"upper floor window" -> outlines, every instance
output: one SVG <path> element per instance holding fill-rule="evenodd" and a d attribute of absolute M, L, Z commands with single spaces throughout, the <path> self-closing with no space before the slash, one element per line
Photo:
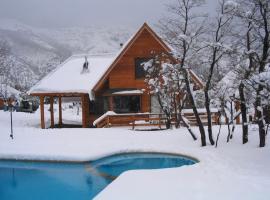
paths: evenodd
<path fill-rule="evenodd" d="M 150 60 L 150 58 L 135 58 L 135 79 L 141 79 L 145 78 L 146 74 L 146 73 L 144 69 L 143 63 L 144 63 Z"/>

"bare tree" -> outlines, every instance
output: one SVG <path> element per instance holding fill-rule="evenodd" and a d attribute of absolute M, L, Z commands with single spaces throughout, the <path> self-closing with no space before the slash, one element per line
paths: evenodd
<path fill-rule="evenodd" d="M 185 83 L 182 72 L 175 68 L 177 61 L 169 54 L 162 53 L 161 55 L 154 55 L 152 59 L 144 64 L 144 68 L 147 74 L 145 80 L 148 86 L 149 92 L 156 96 L 161 109 L 166 116 L 166 127 L 167 129 L 171 127 L 171 122 L 173 115 L 176 123 L 175 125 L 177 129 L 182 121 L 184 125 L 188 130 L 194 140 L 197 139 L 190 126 L 187 120 L 182 114 L 182 110 L 184 106 L 186 98 L 186 92 Z"/>
<path fill-rule="evenodd" d="M 174 82 L 172 78 L 173 74 L 173 68 L 171 64 L 167 63 L 162 63 L 169 57 L 164 53 L 160 54 L 162 55 L 155 55 L 152 57 L 154 58 L 149 61 L 143 64 L 143 66 L 146 72 L 146 77 L 145 82 L 147 83 L 149 92 L 157 97 L 158 102 L 163 113 L 165 114 L 166 118 L 166 127 L 167 129 L 171 128 L 171 121 L 172 115 L 175 109 L 174 110 L 175 102 L 175 91 Z"/>
<path fill-rule="evenodd" d="M 228 142 L 232 138 L 235 127 L 235 119 L 240 115 L 239 111 L 237 114 L 235 107 L 235 103 L 234 103 L 236 99 L 235 96 L 239 83 L 238 77 L 238 73 L 235 71 L 231 70 L 231 71 L 227 73 L 219 83 L 215 85 L 215 86 L 212 90 L 213 102 L 215 105 L 219 110 L 219 118 L 222 117 L 226 120 L 228 130 L 227 141 Z M 232 124 L 232 129 L 231 127 Z"/>
<path fill-rule="evenodd" d="M 197 122 L 201 136 L 201 142 L 202 146 L 206 146 L 206 142 L 205 131 L 201 119 L 200 119 L 196 104 L 193 95 L 193 86 L 190 81 L 191 81 L 189 67 L 195 65 L 196 56 L 201 49 L 200 43 L 199 41 L 204 31 L 204 24 L 205 16 L 198 13 L 198 8 L 203 5 L 204 1 L 200 0 L 179 0 L 173 4 L 168 6 L 168 10 L 171 16 L 167 18 L 160 21 L 160 27 L 163 34 L 168 43 L 175 47 L 175 57 L 179 60 L 179 64 L 175 66 L 176 69 L 182 72 L 188 97 L 190 101 Z"/>
<path fill-rule="evenodd" d="M 206 45 L 205 52 L 206 53 L 202 55 L 207 59 L 205 65 L 209 65 L 209 70 L 204 90 L 205 100 L 205 107 L 207 112 L 208 130 L 209 140 L 212 145 L 214 145 L 214 142 L 212 134 L 212 116 L 210 108 L 210 103 L 211 99 L 209 95 L 209 91 L 212 87 L 212 80 L 214 73 L 218 65 L 222 58 L 228 50 L 229 46 L 228 41 L 231 31 L 231 25 L 233 18 L 231 14 L 235 9 L 235 5 L 231 3 L 231 5 L 224 0 L 220 0 L 217 11 L 217 15 L 214 21 L 214 23 L 210 23 L 211 28 L 209 28 L 210 31 L 208 32 L 205 44 Z"/>
<path fill-rule="evenodd" d="M 259 129 L 260 147 L 265 147 L 265 138 L 266 134 L 265 127 L 265 118 L 263 110 L 265 109 L 264 98 L 265 100 L 264 91 L 266 90 L 265 79 L 262 79 L 261 75 L 267 70 L 267 65 L 269 61 L 270 41 L 270 2 L 265 0 L 249 0 L 247 1 L 239 1 L 244 13 L 248 16 L 248 20 L 245 21 L 248 26 L 250 23 L 250 28 L 247 37 L 247 45 L 249 49 L 250 63 L 251 67 L 253 70 L 251 77 L 248 81 L 250 82 L 254 90 L 254 107 L 256 119 Z M 254 35 L 253 36 L 254 41 L 250 42 L 250 35 Z"/>
<path fill-rule="evenodd" d="M 270 21 L 269 23 L 270 15 L 270 2 L 268 1 L 258 0 L 254 0 L 254 5 L 258 8 L 259 18 L 258 29 L 257 29 L 260 34 L 260 41 L 262 45 L 262 50 L 259 56 L 259 68 L 258 70 L 259 74 L 264 72 L 269 58 L 270 40 Z M 259 146 L 264 148 L 265 144 L 265 137 L 266 135 L 264 117 L 262 107 L 262 92 L 264 88 L 263 84 L 259 83 L 256 91 L 255 112 L 256 110 L 257 123 L 259 127 L 259 134 L 260 142 Z"/>
<path fill-rule="evenodd" d="M 242 124 L 242 143 L 244 144 L 248 142 L 248 117 L 247 119 L 248 109 L 251 107 L 250 100 L 252 97 L 252 88 L 249 87 L 249 80 L 251 76 L 255 73 L 256 69 L 256 54 L 254 50 L 257 49 L 256 46 L 257 34 L 254 28 L 253 24 L 253 20 L 255 17 L 256 11 L 256 7 L 251 5 L 251 1 L 238 0 L 239 5 L 237 11 L 233 14 L 236 18 L 236 24 L 238 28 L 234 30 L 234 38 L 236 42 L 235 45 L 235 50 L 231 57 L 231 61 L 236 69 L 238 73 L 238 77 L 240 81 L 238 88 L 241 114 Z"/>

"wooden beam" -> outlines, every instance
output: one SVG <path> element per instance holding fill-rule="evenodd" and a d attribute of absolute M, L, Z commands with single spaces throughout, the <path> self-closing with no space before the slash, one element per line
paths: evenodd
<path fill-rule="evenodd" d="M 82 95 L 81 98 L 82 112 L 82 127 L 85 128 L 85 119 L 84 106 L 84 95 Z"/>
<path fill-rule="evenodd" d="M 44 129 L 45 129 L 45 123 L 44 108 L 44 96 L 40 96 L 40 109 L 41 123 L 41 128 Z"/>
<path fill-rule="evenodd" d="M 59 106 L 59 125 L 61 128 L 62 124 L 62 98 L 63 97 L 59 96 L 59 102 L 58 100 Z"/>
<path fill-rule="evenodd" d="M 109 96 L 109 111 L 113 111 L 113 106 L 114 108 L 113 103 L 113 96 Z"/>
<path fill-rule="evenodd" d="M 34 96 L 48 96 L 48 97 L 52 96 L 56 96 L 69 97 L 81 97 L 79 96 L 83 95 L 87 93 L 72 92 L 68 93 L 47 93 L 43 92 L 45 93 L 32 93 L 29 95 Z"/>
<path fill-rule="evenodd" d="M 90 124 L 89 117 L 89 95 L 87 94 L 85 94 L 81 96 L 82 110 L 82 127 L 85 128 L 89 127 L 89 122 Z"/>
<path fill-rule="evenodd" d="M 50 96 L 50 110 L 51 124 L 51 128 L 54 128 L 54 110 L 53 106 L 54 102 L 54 97 L 52 96 Z"/>

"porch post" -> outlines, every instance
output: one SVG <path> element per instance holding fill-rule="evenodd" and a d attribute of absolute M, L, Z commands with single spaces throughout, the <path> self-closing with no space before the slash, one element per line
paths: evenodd
<path fill-rule="evenodd" d="M 44 96 L 40 96 L 40 109 L 41 123 L 41 128 L 44 129 L 45 129 L 45 124 L 44 109 Z"/>
<path fill-rule="evenodd" d="M 51 124 L 51 128 L 54 128 L 54 107 L 53 109 L 54 97 L 52 96 L 50 96 L 50 110 Z"/>
<path fill-rule="evenodd" d="M 83 94 L 84 95 L 81 95 L 82 111 L 82 127 L 85 128 L 89 127 L 89 122 L 90 124 L 89 119 L 89 96 L 87 94 Z"/>
<path fill-rule="evenodd" d="M 61 128 L 62 124 L 62 98 L 63 97 L 59 96 L 59 125 Z"/>
<path fill-rule="evenodd" d="M 112 111 L 113 111 L 113 96 L 109 96 L 109 110 Z"/>

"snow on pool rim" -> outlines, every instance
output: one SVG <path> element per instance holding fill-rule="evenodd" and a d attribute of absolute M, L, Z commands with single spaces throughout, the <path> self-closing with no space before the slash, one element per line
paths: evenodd
<path fill-rule="evenodd" d="M 114 161 L 117 161 L 117 158 L 119 158 L 119 161 L 124 159 L 121 159 L 121 156 L 127 156 L 125 157 L 133 156 L 137 159 L 136 155 L 140 156 L 138 158 L 177 158 L 187 160 L 193 162 L 193 164 L 199 163 L 200 161 L 196 158 L 192 156 L 182 154 L 178 153 L 162 152 L 157 152 L 145 151 L 147 152 L 141 151 L 132 151 L 130 152 L 124 152 L 116 153 L 101 157 L 91 161 L 82 162 L 85 163 L 90 162 L 90 163 L 98 165 L 101 164 L 108 164 L 112 161 L 109 159 L 114 158 L 113 162 Z"/>
<path fill-rule="evenodd" d="M 160 151 L 162 152 L 156 151 L 119 151 L 121 152 L 116 152 L 99 156 L 96 156 L 95 158 L 87 160 L 67 159 L 61 159 L 59 160 L 54 158 L 50 159 L 51 158 L 42 159 L 38 159 L 35 155 L 35 158 L 29 158 L 25 157 L 19 158 L 0 158 L 0 163 L 1 161 L 14 162 L 18 162 L 45 163 L 49 163 L 54 164 L 52 163 L 59 164 L 85 164 L 91 162 L 96 162 L 104 159 L 104 160 L 111 157 L 131 154 L 146 154 L 170 156 L 181 157 L 185 159 L 193 161 L 194 163 L 195 164 L 200 162 L 200 160 L 192 156 L 184 154 L 172 152 L 166 152 Z"/>

